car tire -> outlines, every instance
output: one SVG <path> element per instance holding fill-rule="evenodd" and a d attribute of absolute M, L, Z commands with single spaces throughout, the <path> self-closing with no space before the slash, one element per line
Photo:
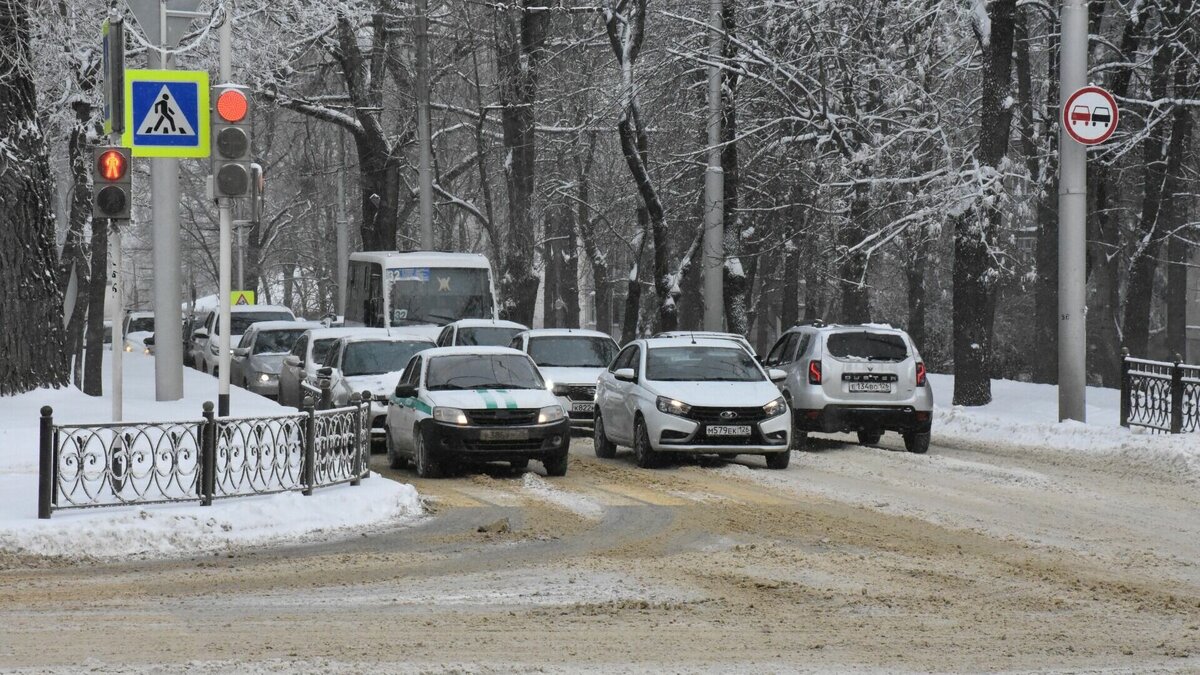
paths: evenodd
<path fill-rule="evenodd" d="M 882 437 L 882 431 L 871 430 L 869 431 L 858 431 L 857 434 L 858 440 L 860 445 L 870 446 L 878 444 Z"/>
<path fill-rule="evenodd" d="M 782 470 L 788 468 L 790 461 L 791 451 L 786 451 L 764 455 L 768 469 L 775 470 Z"/>
<path fill-rule="evenodd" d="M 905 447 L 908 452 L 916 454 L 923 454 L 927 453 L 930 441 L 930 432 L 912 432 L 903 434 Z"/>
<path fill-rule="evenodd" d="M 598 412 L 594 419 L 594 430 L 593 434 L 595 454 L 597 458 L 606 459 L 610 459 L 615 457 L 617 452 L 617 446 L 608 439 L 602 418 Z"/>
<path fill-rule="evenodd" d="M 415 427 L 413 439 L 414 443 L 414 460 L 417 475 L 422 478 L 440 478 L 442 473 L 440 464 L 432 458 L 424 440 L 424 435 L 419 427 Z"/>
<path fill-rule="evenodd" d="M 528 468 L 529 462 L 529 458 L 524 459 L 511 461 L 509 463 L 512 469 L 519 471 L 523 471 Z"/>
<path fill-rule="evenodd" d="M 566 451 L 560 454 L 545 458 L 542 462 L 548 476 L 553 477 L 561 477 L 566 475 L 568 467 L 568 456 Z"/>
<path fill-rule="evenodd" d="M 639 417 L 635 422 L 635 430 L 634 451 L 636 463 L 638 467 L 648 469 L 659 467 L 659 453 L 653 450 L 650 440 L 647 428 L 643 420 Z"/>
<path fill-rule="evenodd" d="M 403 469 L 406 463 L 405 458 L 398 454 L 395 449 L 392 441 L 390 429 L 385 435 L 385 444 L 386 454 L 389 466 L 393 470 Z"/>

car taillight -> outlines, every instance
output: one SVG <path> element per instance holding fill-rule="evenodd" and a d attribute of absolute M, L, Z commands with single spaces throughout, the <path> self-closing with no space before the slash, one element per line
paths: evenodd
<path fill-rule="evenodd" d="M 926 365 L 922 362 L 917 362 L 916 367 L 916 386 L 925 386 L 927 378 Z"/>
<path fill-rule="evenodd" d="M 808 375 L 808 380 L 810 384 L 822 384 L 822 366 L 821 361 L 813 360 L 809 362 Z"/>

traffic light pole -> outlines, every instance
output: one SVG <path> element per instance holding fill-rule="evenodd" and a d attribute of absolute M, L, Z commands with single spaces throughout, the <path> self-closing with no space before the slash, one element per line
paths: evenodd
<path fill-rule="evenodd" d="M 430 109 L 428 37 L 428 0 L 416 0 L 416 24 L 415 28 L 416 68 L 415 94 L 417 106 L 419 149 L 419 185 L 420 245 L 425 250 L 431 250 L 435 247 L 433 225 L 432 188 L 432 159 Z"/>
<path fill-rule="evenodd" d="M 1086 421 L 1086 147 L 1067 136 L 1066 130 L 1060 130 L 1059 233 L 1059 258 L 1058 387 L 1060 420 Z M 1067 97 L 1087 83 L 1088 10 L 1086 0 L 1064 0 L 1061 13 L 1060 82 L 1060 107 L 1065 105 Z"/>
<path fill-rule="evenodd" d="M 102 225 L 94 221 L 93 226 L 110 227 L 109 241 L 110 245 L 110 278 L 112 297 L 112 336 L 111 341 L 112 351 L 111 366 L 112 422 L 120 422 L 123 418 L 123 357 L 124 351 L 123 318 L 122 256 L 121 233 L 120 229 L 112 226 L 112 220 L 106 219 Z"/>
<path fill-rule="evenodd" d="M 152 231 L 152 253 L 154 273 L 155 347 L 155 369 L 156 401 L 180 400 L 183 396 L 183 363 L 181 277 L 181 245 L 179 221 L 179 161 L 172 158 L 153 158 L 151 163 Z M 159 52 L 149 51 L 150 68 L 172 69 L 174 64 L 167 54 L 167 2 L 162 2 L 159 9 L 160 29 Z"/>
<path fill-rule="evenodd" d="M 231 357 L 231 308 L 232 226 L 231 199 L 221 197 L 218 201 L 220 230 L 219 235 L 219 327 L 218 416 L 229 416 L 230 361 Z M 219 29 L 219 74 L 223 84 L 232 80 L 231 44 L 232 38 L 231 14 L 226 3 L 224 17 Z"/>

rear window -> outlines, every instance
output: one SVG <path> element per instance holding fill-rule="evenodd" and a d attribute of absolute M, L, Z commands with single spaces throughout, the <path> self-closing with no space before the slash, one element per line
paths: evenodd
<path fill-rule="evenodd" d="M 526 329 L 520 328 L 490 327 L 459 327 L 456 343 L 457 345 L 472 346 L 508 346 L 514 337 Z"/>
<path fill-rule="evenodd" d="M 835 332 L 827 337 L 826 349 L 832 357 L 846 360 L 881 361 L 902 361 L 909 357 L 905 340 L 899 335 L 892 333 L 883 333 L 868 331 Z"/>

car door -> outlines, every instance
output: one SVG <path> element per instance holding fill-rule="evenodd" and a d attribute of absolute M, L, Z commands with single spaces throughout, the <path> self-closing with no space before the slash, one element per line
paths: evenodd
<path fill-rule="evenodd" d="M 289 353 L 289 357 L 294 356 L 301 361 L 299 366 L 288 365 L 286 357 L 281 367 L 279 378 L 279 404 L 298 407 L 299 401 L 298 393 L 299 383 L 303 373 L 303 365 L 309 342 L 309 334 L 303 334 L 294 344 Z"/>
<path fill-rule="evenodd" d="M 394 430 L 393 441 L 398 449 L 405 452 L 411 452 L 415 449 L 412 431 L 416 421 L 415 414 L 415 408 L 410 405 L 401 405 L 393 392 L 389 397 L 389 430 Z M 414 356 L 409 362 L 402 374 L 399 383 L 415 386 L 419 385 L 423 359 L 419 356 Z"/>
<path fill-rule="evenodd" d="M 241 356 L 236 353 L 230 357 L 230 368 L 231 382 L 244 387 L 246 384 L 246 376 L 248 356 Z M 243 335 L 238 344 L 233 346 L 235 350 L 244 348 L 252 351 L 254 342 L 256 338 L 257 331 L 251 328 Z"/>
<path fill-rule="evenodd" d="M 596 406 L 601 416 L 605 421 L 606 433 L 612 441 L 622 436 L 616 426 L 620 415 L 616 409 L 622 398 L 620 387 L 623 383 L 615 378 L 614 373 L 626 363 L 634 346 L 628 346 L 619 352 L 607 370 L 602 373 L 598 379 L 596 398 Z M 607 430 L 612 425 L 612 431 Z"/>
<path fill-rule="evenodd" d="M 450 342 L 450 336 L 453 329 L 451 326 L 447 326 L 440 332 L 435 344 L 439 347 L 449 346 Z"/>
<path fill-rule="evenodd" d="M 607 429 L 611 426 L 612 430 L 607 432 L 611 437 L 625 444 L 632 444 L 634 412 L 636 408 L 635 390 L 636 384 L 617 379 L 613 376 L 609 407 L 612 412 L 605 415 Z M 626 368 L 634 369 L 635 375 L 640 371 L 641 347 L 637 344 L 628 346 L 623 355 L 618 357 L 615 370 Z"/>

